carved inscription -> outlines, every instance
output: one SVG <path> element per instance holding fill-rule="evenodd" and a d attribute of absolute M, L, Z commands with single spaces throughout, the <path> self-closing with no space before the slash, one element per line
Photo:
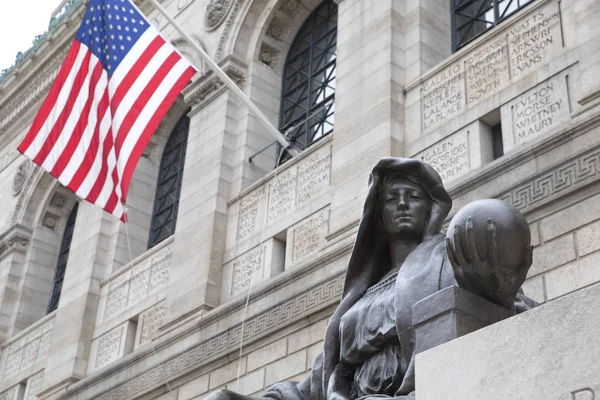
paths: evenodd
<path fill-rule="evenodd" d="M 117 276 L 108 283 L 108 292 L 106 296 L 106 304 L 104 316 L 104 322 L 115 317 L 128 308 L 144 300 L 151 294 L 165 286 L 168 282 L 170 274 L 171 259 L 172 253 L 172 242 L 170 244 L 151 254 L 127 271 Z"/>
<path fill-rule="evenodd" d="M 294 262 L 318 251 L 320 239 L 326 234 L 329 221 L 329 210 L 323 210 L 301 222 L 298 226 L 294 228 L 293 235 L 293 253 L 292 261 Z"/>
<path fill-rule="evenodd" d="M 521 96 L 511 103 L 511 111 L 513 123 L 513 129 L 514 143 L 517 145 L 546 132 L 568 118 L 570 112 L 568 102 L 565 77 L 561 76 L 543 83 Z"/>
<path fill-rule="evenodd" d="M 527 19 L 515 25 L 509 32 L 509 41 L 511 73 L 513 78 L 518 77 L 530 71 L 538 65 L 547 60 L 549 55 L 556 49 L 562 47 L 561 18 L 557 2 L 552 2 L 537 11 Z"/>
<path fill-rule="evenodd" d="M 456 63 L 448 67 L 428 80 L 423 85 L 422 105 L 423 117 L 423 130 L 430 129 L 445 120 L 460 113 L 465 108 L 464 79 L 464 75 L 462 63 Z"/>
<path fill-rule="evenodd" d="M 259 206 L 266 193 L 266 186 L 258 188 L 245 196 L 240 201 L 240 206 L 238 226 L 238 239 L 242 239 L 250 235 L 255 229 L 257 222 Z"/>
<path fill-rule="evenodd" d="M 290 169 L 277 176 L 274 182 L 270 184 L 270 192 L 268 206 L 268 221 L 271 222 L 286 214 L 291 211 L 295 203 L 297 178 L 296 173 L 296 169 Z"/>
<path fill-rule="evenodd" d="M 4 379 L 13 377 L 25 369 L 30 367 L 39 362 L 44 360 L 47 356 L 53 332 L 54 324 L 54 319 L 47 321 L 10 345 L 6 350 L 8 354 L 5 364 L 3 375 Z"/>
<path fill-rule="evenodd" d="M 326 147 L 321 150 L 316 152 L 300 163 L 298 167 L 297 190 L 297 204 L 299 205 L 310 201 L 315 191 L 322 187 L 328 186 L 330 181 L 331 159 L 329 147 Z"/>
<path fill-rule="evenodd" d="M 488 96 L 509 82 L 508 49 L 505 38 L 501 38 L 478 49 L 468 55 L 465 60 L 465 69 L 467 92 L 467 103 L 471 103 L 482 99 Z"/>
<path fill-rule="evenodd" d="M 119 357 L 119 350 L 121 346 L 121 343 L 125 326 L 120 326 L 110 331 L 101 337 L 100 336 L 95 366 L 98 368 L 108 364 Z"/>
<path fill-rule="evenodd" d="M 165 312 L 165 302 L 163 301 L 154 307 L 145 312 L 140 315 L 140 319 L 141 321 L 139 345 L 143 344 L 154 339 L 157 335 L 158 329 L 162 324 Z"/>
<path fill-rule="evenodd" d="M 413 157 L 431 164 L 438 172 L 443 180 L 447 181 L 463 175 L 469 171 L 468 130 L 462 130 L 450 136 L 418 154 Z"/>
<path fill-rule="evenodd" d="M 248 288 L 251 282 L 253 275 L 262 268 L 264 261 L 265 246 L 261 247 L 257 247 L 242 255 L 233 261 L 233 277 L 232 281 L 231 294 L 236 294 Z"/>
<path fill-rule="evenodd" d="M 44 370 L 43 370 L 30 377 L 27 381 L 25 393 L 23 400 L 37 400 L 37 395 L 42 387 L 43 380 L 44 374 Z"/>

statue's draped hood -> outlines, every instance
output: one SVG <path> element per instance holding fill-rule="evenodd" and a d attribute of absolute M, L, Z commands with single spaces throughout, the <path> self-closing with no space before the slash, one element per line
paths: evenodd
<path fill-rule="evenodd" d="M 440 233 L 444 221 L 452 206 L 452 200 L 444 188 L 440 176 L 430 165 L 415 159 L 399 158 L 383 158 L 374 166 L 369 179 L 369 187 L 353 251 L 348 265 L 342 299 L 328 326 L 325 338 L 323 367 L 322 386 L 323 393 L 327 394 L 327 386 L 333 370 L 339 361 L 340 346 L 339 327 L 341 318 L 364 294 L 367 289 L 382 278 L 391 268 L 390 252 L 385 236 L 382 230 L 382 220 L 381 215 L 382 203 L 380 194 L 386 176 L 405 177 L 418 184 L 428 193 L 432 201 L 432 205 L 429 220 L 425 229 L 422 246 Z"/>

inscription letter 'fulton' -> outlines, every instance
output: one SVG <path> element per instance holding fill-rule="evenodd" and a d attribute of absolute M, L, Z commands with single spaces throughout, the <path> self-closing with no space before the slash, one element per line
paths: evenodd
<path fill-rule="evenodd" d="M 561 17 L 558 2 L 550 2 L 533 13 L 530 17 L 514 26 L 509 32 L 510 63 L 511 67 L 511 74 L 513 78 L 518 78 L 549 59 L 555 51 L 563 47 L 561 27 Z"/>
<path fill-rule="evenodd" d="M 422 118 L 423 130 L 431 129 L 441 123 L 441 122 L 459 114 L 465 107 L 464 78 L 464 73 L 462 63 L 456 63 L 436 74 L 423 83 L 422 94 Z"/>
<path fill-rule="evenodd" d="M 268 221 L 269 223 L 286 214 L 292 210 L 295 204 L 297 179 L 297 168 L 291 168 L 281 174 L 269 185 L 270 189 L 268 205 Z"/>
<path fill-rule="evenodd" d="M 483 99 L 499 89 L 509 83 L 508 50 L 505 38 L 501 38 L 488 44 L 468 55 L 465 61 L 465 69 L 467 92 L 467 103 L 471 103 Z"/>
<path fill-rule="evenodd" d="M 436 169 L 445 182 L 466 174 L 470 168 L 469 160 L 468 137 L 468 130 L 464 129 L 446 138 L 414 156 L 415 158 L 428 163 Z"/>
<path fill-rule="evenodd" d="M 503 120 L 512 121 L 504 135 L 505 150 L 509 150 L 519 145 L 543 134 L 569 119 L 570 115 L 569 97 L 567 86 L 567 78 L 565 74 L 560 74 L 538 85 L 501 108 Z"/>

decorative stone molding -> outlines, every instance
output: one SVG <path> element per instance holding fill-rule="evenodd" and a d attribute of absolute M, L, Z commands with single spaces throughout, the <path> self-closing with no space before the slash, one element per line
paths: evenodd
<path fill-rule="evenodd" d="M 41 177 L 44 172 L 39 165 L 34 164 L 33 168 L 20 192 L 18 200 L 14 210 L 11 217 L 10 226 L 16 226 L 17 222 L 22 220 L 24 210 L 27 202 L 31 195 L 31 190 L 33 186 L 34 182 L 38 181 Z"/>
<path fill-rule="evenodd" d="M 577 155 L 567 160 L 557 166 L 538 175 L 519 185 L 507 192 L 498 196 L 497 197 L 509 203 L 523 213 L 530 211 L 557 198 L 591 183 L 600 180 L 600 148 L 596 148 Z"/>
<path fill-rule="evenodd" d="M 231 10 L 228 14 L 227 19 L 225 23 L 225 27 L 220 38 L 215 57 L 215 59 L 217 62 L 221 61 L 226 42 L 228 38 L 235 19 L 239 11 L 244 0 L 233 0 L 233 5 Z"/>
<path fill-rule="evenodd" d="M 17 394 L 19 387 L 19 385 L 17 385 L 0 394 L 0 400 L 18 400 L 18 394 Z"/>
<path fill-rule="evenodd" d="M 279 51 L 272 46 L 264 42 L 263 42 L 260 49 L 259 56 L 259 60 L 264 64 L 270 67 L 275 69 L 278 64 L 278 59 Z"/>
<path fill-rule="evenodd" d="M 204 22 L 205 30 L 208 31 L 212 31 L 218 28 L 223 22 L 227 16 L 231 9 L 234 2 L 234 0 L 211 0 L 207 6 Z"/>
<path fill-rule="evenodd" d="M 50 319 L 42 323 L 12 342 L 7 348 L 2 350 L 7 352 L 5 363 L 3 370 L 2 379 L 5 380 L 16 376 L 22 371 L 44 361 L 48 354 L 53 332 L 55 320 L 54 315 Z"/>
<path fill-rule="evenodd" d="M 34 164 L 29 160 L 25 160 L 18 166 L 13 179 L 12 186 L 12 195 L 15 196 L 19 195 L 32 169 Z"/>
<path fill-rule="evenodd" d="M 219 77 L 211 70 L 183 90 L 184 100 L 194 108 L 189 115 L 191 115 L 197 110 L 201 108 L 225 89 L 225 85 Z M 226 74 L 240 87 L 244 82 L 247 74 L 247 66 L 242 62 L 231 56 L 219 63 Z"/>
<path fill-rule="evenodd" d="M 280 42 L 284 36 L 286 32 L 285 24 L 283 20 L 276 16 L 274 16 L 269 25 L 266 32 L 266 35 Z"/>
<path fill-rule="evenodd" d="M 16 224 L 0 235 L 0 259 L 4 258 L 13 252 L 18 252 L 22 254 L 26 252 L 32 236 L 32 231 L 28 228 L 20 224 Z"/>
<path fill-rule="evenodd" d="M 25 394 L 22 400 L 36 400 L 38 399 L 37 395 L 42 388 L 44 373 L 44 369 L 27 379 Z"/>
<path fill-rule="evenodd" d="M 166 360 L 138 375 L 130 378 L 124 383 L 115 386 L 104 393 L 93 398 L 99 400 L 123 399 L 136 397 L 156 387 L 194 370 L 210 361 L 239 349 L 239 343 L 242 338 L 246 343 L 263 337 L 302 317 L 312 314 L 337 302 L 342 294 L 344 279 L 343 273 L 339 273 L 298 295 L 248 319 L 243 326 L 243 332 L 241 323 Z M 72 398 L 76 396 L 74 391 L 61 399 Z M 85 399 L 89 398 L 85 396 L 77 398 Z"/>
<path fill-rule="evenodd" d="M 132 262 L 129 267 L 125 267 L 115 276 L 110 278 L 102 283 L 102 291 L 101 295 L 104 299 L 104 308 L 103 321 L 108 321 L 134 305 L 138 304 L 152 294 L 165 287 L 168 282 L 170 273 L 173 242 L 171 240 L 168 244 L 158 249 L 158 251 L 150 252 L 142 257 Z"/>

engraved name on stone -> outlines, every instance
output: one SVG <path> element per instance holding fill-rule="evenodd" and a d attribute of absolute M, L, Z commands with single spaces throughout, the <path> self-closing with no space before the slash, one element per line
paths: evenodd
<path fill-rule="evenodd" d="M 243 239 L 253 233 L 257 223 L 258 211 L 261 199 L 266 195 L 266 186 L 261 186 L 245 196 L 240 201 L 240 206 L 238 226 L 238 239 Z"/>
<path fill-rule="evenodd" d="M 487 97 L 509 83 L 508 47 L 505 38 L 501 38 L 485 45 L 469 54 L 465 60 L 465 68 L 467 99 L 467 103 L 471 103 Z"/>
<path fill-rule="evenodd" d="M 512 116 L 514 144 L 519 144 L 538 136 L 546 132 L 565 120 L 569 116 L 570 112 L 568 102 L 565 77 L 561 76 L 549 80 L 537 86 L 512 102 L 510 107 Z"/>
<path fill-rule="evenodd" d="M 422 92 L 422 122 L 424 130 L 432 128 L 444 121 L 460 113 L 465 107 L 464 78 L 463 63 L 455 63 L 430 78 L 423 83 Z"/>
<path fill-rule="evenodd" d="M 270 190 L 268 206 L 268 222 L 271 222 L 286 214 L 291 211 L 295 203 L 297 179 L 295 168 L 291 168 L 277 176 L 277 178 L 270 185 Z"/>
<path fill-rule="evenodd" d="M 330 181 L 331 159 L 328 147 L 321 149 L 300 163 L 298 167 L 297 190 L 297 204 L 300 205 L 305 203 L 311 199 L 315 191 L 322 187 L 328 186 Z"/>
<path fill-rule="evenodd" d="M 259 246 L 242 255 L 233 261 L 233 274 L 231 290 L 231 295 L 236 294 L 247 288 L 250 284 L 254 274 L 262 268 L 264 260 L 265 247 Z"/>
<path fill-rule="evenodd" d="M 512 78 L 516 78 L 523 75 L 547 60 L 553 51 L 562 47 L 561 17 L 557 2 L 552 2 L 536 11 L 529 17 L 525 20 L 516 24 L 509 32 L 510 65 Z"/>
<path fill-rule="evenodd" d="M 329 210 L 324 210 L 301 222 L 298 226 L 294 228 L 293 237 L 293 253 L 292 261 L 294 262 L 318 251 L 319 246 L 319 242 L 326 232 L 329 220 Z"/>
<path fill-rule="evenodd" d="M 463 175 L 469 171 L 470 166 L 469 161 L 468 134 L 468 130 L 462 130 L 446 138 L 414 156 L 414 158 L 427 162 L 434 167 L 444 181 L 448 181 Z"/>

